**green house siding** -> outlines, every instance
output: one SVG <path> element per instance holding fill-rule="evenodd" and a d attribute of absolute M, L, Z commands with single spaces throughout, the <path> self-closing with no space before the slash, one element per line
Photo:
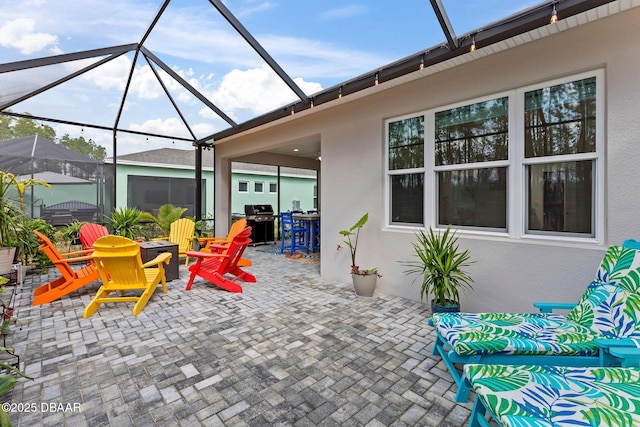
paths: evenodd
<path fill-rule="evenodd" d="M 271 204 L 275 210 L 287 211 L 292 209 L 294 200 L 299 201 L 300 209 L 305 211 L 317 208 L 316 192 L 315 188 L 317 184 L 316 178 L 311 176 L 307 177 L 280 175 L 280 191 L 277 191 L 278 180 L 277 175 L 244 173 L 237 171 L 232 174 L 232 186 L 231 190 L 232 198 L 232 213 L 244 214 L 244 204 Z M 256 191 L 256 184 L 262 184 L 262 191 Z M 271 192 L 271 184 L 276 185 L 276 192 Z M 240 192 L 241 188 L 246 188 L 246 192 Z M 280 205 L 278 205 L 278 195 L 280 199 Z"/>
<path fill-rule="evenodd" d="M 278 210 L 278 197 L 280 197 L 280 210 L 286 211 L 292 209 L 294 200 L 299 201 L 300 209 L 305 211 L 317 208 L 317 180 L 314 176 L 294 175 L 280 175 L 280 189 L 278 189 L 278 178 L 276 174 L 268 173 L 247 173 L 239 170 L 232 173 L 232 186 L 231 190 L 232 206 L 232 213 L 244 214 L 244 204 L 269 204 L 273 206 L 274 210 Z M 136 181 L 139 185 L 146 180 L 139 177 L 158 178 L 162 180 L 160 186 L 166 186 L 166 178 L 173 178 L 195 180 L 195 174 L 193 169 L 124 164 L 118 163 L 116 177 L 116 207 L 128 206 L 138 200 L 143 204 L 152 203 L 155 196 L 156 204 L 161 203 L 162 191 L 152 194 L 146 190 L 147 200 L 141 200 L 145 195 L 136 192 Z M 214 175 L 212 171 L 203 170 L 203 194 L 202 198 L 204 218 L 212 218 L 214 210 L 213 190 L 214 186 Z M 246 192 L 239 192 L 240 182 L 246 183 Z M 186 197 L 191 201 L 193 197 L 189 193 Z M 173 203 L 177 206 L 186 207 L 179 203 Z M 151 211 L 154 209 L 145 209 Z"/>
<path fill-rule="evenodd" d="M 38 186 L 33 188 L 33 200 L 31 197 L 32 193 L 31 189 L 27 190 L 25 197 L 25 203 L 29 216 L 36 218 L 40 217 L 40 211 L 42 207 L 46 207 L 69 201 L 79 201 L 95 205 L 99 205 L 96 184 L 92 183 L 82 184 L 65 184 L 58 183 L 50 184 L 52 188 L 46 188 Z M 33 216 L 31 211 L 32 199 L 33 201 Z"/>
<path fill-rule="evenodd" d="M 116 170 L 116 206 L 120 207 L 133 205 L 142 207 L 146 210 L 153 211 L 147 207 L 156 205 L 155 210 L 163 204 L 175 201 L 175 205 L 193 209 L 194 201 L 194 194 L 180 194 L 180 189 L 170 190 L 167 186 L 185 185 L 179 181 L 183 179 L 195 181 L 195 170 L 181 168 L 123 164 L 119 163 Z M 213 199 L 212 195 L 214 175 L 212 171 L 203 170 L 202 174 L 203 186 L 203 196 L 202 200 L 203 210 L 203 216 L 213 216 Z M 155 191 L 149 183 L 153 178 L 157 178 Z M 193 184 L 187 188 L 193 190 Z"/>

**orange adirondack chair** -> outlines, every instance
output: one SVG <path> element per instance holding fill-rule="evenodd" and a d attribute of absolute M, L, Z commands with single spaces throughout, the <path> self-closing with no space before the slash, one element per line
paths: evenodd
<path fill-rule="evenodd" d="M 93 250 L 84 250 L 61 254 L 46 236 L 36 230 L 33 231 L 38 238 L 41 244 L 39 250 L 46 254 L 50 260 L 57 269 L 61 273 L 61 277 L 40 286 L 34 290 L 34 298 L 31 305 L 39 305 L 49 303 L 86 285 L 99 279 L 99 274 L 92 262 L 92 258 L 90 254 Z M 75 271 L 70 263 L 87 262 L 90 263 Z"/>
<path fill-rule="evenodd" d="M 169 236 L 167 237 L 152 239 L 153 241 L 166 240 L 172 243 L 178 244 L 178 251 L 179 257 L 184 256 L 186 257 L 185 266 L 187 266 L 189 261 L 188 251 L 192 249 L 192 243 L 194 239 L 195 225 L 194 221 L 188 218 L 181 218 L 171 223 Z"/>
<path fill-rule="evenodd" d="M 228 247 L 231 243 L 234 237 L 244 230 L 247 226 L 247 222 L 246 219 L 240 219 L 233 223 L 226 237 L 209 237 L 199 238 L 198 241 L 202 248 L 199 250 L 202 252 L 212 252 L 209 246 L 212 245 L 224 246 Z M 237 264 L 242 267 L 247 267 L 252 265 L 251 261 L 245 258 L 241 258 Z"/>
<path fill-rule="evenodd" d="M 79 238 L 82 245 L 84 249 L 93 249 L 93 244 L 98 238 L 103 237 L 109 235 L 108 229 L 104 226 L 99 224 L 91 223 L 85 223 L 80 227 L 79 232 Z"/>
<path fill-rule="evenodd" d="M 110 235 L 98 239 L 94 244 L 93 258 L 102 281 L 102 285 L 94 298 L 87 306 L 84 313 L 84 319 L 94 314 L 102 303 L 109 302 L 136 302 L 133 311 L 134 317 L 141 312 L 156 289 L 158 284 L 162 283 L 163 293 L 167 292 L 165 273 L 163 263 L 169 264 L 172 253 L 162 253 L 152 260 L 143 264 L 141 259 L 139 243 L 124 237 Z M 127 291 L 142 291 L 140 295 L 127 294 Z M 120 295 L 109 295 L 116 291 Z"/>
<path fill-rule="evenodd" d="M 197 259 L 196 263 L 189 267 L 191 274 L 187 285 L 186 290 L 190 290 L 196 276 L 199 276 L 209 281 L 215 285 L 231 292 L 242 293 L 242 287 L 235 280 L 240 279 L 246 282 L 256 282 L 256 278 L 239 267 L 238 263 L 241 258 L 244 251 L 250 242 L 251 227 L 247 227 L 234 238 L 229 246 L 222 246 L 210 245 L 212 252 L 188 251 L 187 255 Z M 235 277 L 231 280 L 223 276 L 228 274 Z"/>

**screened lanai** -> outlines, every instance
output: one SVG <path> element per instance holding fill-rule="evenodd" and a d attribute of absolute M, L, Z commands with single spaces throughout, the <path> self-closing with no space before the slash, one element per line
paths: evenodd
<path fill-rule="evenodd" d="M 39 186 L 33 186 L 25 193 L 26 205 L 30 207 L 30 217 L 35 218 L 39 217 L 57 225 L 66 224 L 72 220 L 91 221 L 99 220 L 104 210 L 104 176 L 102 164 L 94 159 L 64 147 L 38 135 L 28 137 L 18 138 L 0 142 L 0 170 L 11 172 L 20 180 L 34 179 L 38 182 L 45 182 L 56 187 L 56 192 Z"/>
<path fill-rule="evenodd" d="M 558 20 L 568 20 L 584 11 L 606 4 L 612 0 L 580 0 L 518 1 L 506 8 L 498 2 L 484 2 L 477 21 L 463 21 L 469 14 L 456 2 L 444 0 L 414 0 L 399 7 L 403 22 L 387 20 L 378 29 L 366 24 L 367 16 L 385 14 L 386 5 L 382 3 L 367 5 L 368 14 L 353 15 L 354 10 L 331 4 L 333 15 L 298 2 L 280 2 L 279 24 L 267 29 L 261 27 L 249 2 L 225 3 L 219 0 L 180 2 L 173 0 L 158 1 L 156 9 L 141 6 L 132 0 L 124 0 L 118 5 L 100 11 L 104 14 L 89 27 L 74 22 L 74 17 L 92 15 L 85 3 L 68 2 L 50 13 L 60 18 L 47 21 L 65 23 L 64 28 L 52 26 L 50 32 L 39 32 L 29 28 L 39 11 L 18 8 L 4 14 L 3 28 L 23 43 L 7 41 L 3 46 L 8 61 L 0 65 L 0 113 L 12 117 L 29 117 L 65 130 L 79 129 L 109 150 L 109 155 L 115 159 L 122 153 L 166 146 L 195 147 L 195 181 L 199 184 L 202 148 L 213 146 L 226 138 L 347 97 L 357 97 L 365 90 L 378 85 L 394 85 L 417 71 L 431 68 L 436 72 L 439 64 L 478 49 L 489 49 L 494 44 Z M 362 38 L 369 39 L 372 52 L 393 50 L 400 58 L 373 54 L 360 56 L 348 66 L 350 51 L 337 52 L 337 47 Z M 50 38 L 50 56 L 25 46 L 19 34 L 30 35 L 29 40 Z M 319 140 L 297 142 L 300 151 L 312 151 L 312 158 L 320 157 Z M 310 41 L 320 34 L 335 34 L 330 44 L 315 44 Z M 288 16 L 296 16 L 306 10 L 312 25 L 304 21 L 289 22 Z M 325 17 L 346 13 L 350 20 L 333 23 Z M 200 188 L 196 188 L 196 215 L 201 215 Z M 329 64 L 344 63 L 345 67 L 324 72 Z M 282 154 L 283 147 L 273 147 L 272 154 Z M 264 3 L 259 8 L 269 9 L 275 5 Z M 357 25 L 358 32 L 350 32 L 348 27 Z M 72 45 L 68 40 L 86 40 Z M 304 150 L 309 143 L 314 150 Z"/>

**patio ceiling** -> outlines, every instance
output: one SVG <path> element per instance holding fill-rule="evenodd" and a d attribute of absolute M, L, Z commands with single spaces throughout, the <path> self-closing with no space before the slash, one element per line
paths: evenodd
<path fill-rule="evenodd" d="M 111 123 L 98 123 L 87 121 L 76 121 L 53 115 L 32 115 L 27 117 L 43 121 L 113 131 L 115 152 L 116 133 L 133 134 L 192 142 L 196 145 L 207 145 L 239 133 L 341 98 L 363 96 L 372 88 L 383 83 L 401 82 L 442 63 L 468 53 L 473 43 L 478 50 L 547 25 L 554 9 L 563 20 L 614 1 L 610 0 L 549 0 L 492 23 L 460 35 L 456 34 L 443 0 L 430 0 L 429 4 L 443 37 L 443 42 L 396 61 L 312 94 L 307 94 L 240 21 L 220 0 L 209 0 L 203 5 L 214 9 L 292 92 L 296 100 L 269 112 L 237 121 L 231 113 L 218 106 L 204 91 L 190 83 L 188 78 L 175 71 L 170 63 L 152 50 L 148 42 L 171 4 L 171 0 L 164 0 L 140 39 L 127 44 L 0 64 L 0 114 L 23 118 L 23 114 L 11 111 L 26 101 L 34 102 L 49 91 L 65 83 L 78 78 L 125 55 L 132 55 L 132 63 L 116 114 Z M 158 133 L 127 128 L 121 123 L 126 101 L 130 95 L 136 63 L 146 63 L 187 132 L 186 135 L 169 132 Z M 177 84 L 227 125 L 225 129 L 203 134 L 197 132 L 170 86 Z M 52 66 L 75 64 L 73 72 L 60 74 L 45 84 L 27 86 L 19 76 L 32 76 Z M 17 81 L 23 82 L 18 89 L 10 85 Z M 3 86 L 2 76 L 8 76 Z M 319 152 L 315 146 L 309 152 Z"/>

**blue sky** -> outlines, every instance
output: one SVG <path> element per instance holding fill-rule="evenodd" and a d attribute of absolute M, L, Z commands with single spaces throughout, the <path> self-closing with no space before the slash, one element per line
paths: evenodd
<path fill-rule="evenodd" d="M 229 0 L 224 3 L 308 96 L 314 93 L 386 64 L 444 42 L 445 39 L 428 0 L 375 1 L 301 0 Z M 203 93 L 237 123 L 296 101 L 295 94 L 287 88 L 207 0 L 172 0 L 145 45 L 151 51 Z M 1 0 L 3 6 L 0 18 L 0 63 L 139 42 L 163 0 Z M 123 89 L 134 57 L 128 54 L 75 79 L 12 107 L 13 111 L 79 122 L 113 126 L 122 98 Z M 136 64 L 133 81 L 120 122 L 121 128 L 181 136 L 189 136 L 145 60 L 140 58 Z M 443 0 L 455 32 L 459 36 L 544 1 L 540 0 Z M 165 75 L 163 79 L 198 138 L 227 128 L 228 124 Z M 24 93 L 34 86 L 50 82 L 91 62 L 86 60 L 79 64 L 69 64 L 0 75 L 0 102 L 8 95 Z M 119 134 L 119 154 L 161 147 L 189 148 L 190 143 Z M 92 139 L 111 150 L 111 133 L 88 128 L 52 124 L 60 137 L 66 133 Z"/>

